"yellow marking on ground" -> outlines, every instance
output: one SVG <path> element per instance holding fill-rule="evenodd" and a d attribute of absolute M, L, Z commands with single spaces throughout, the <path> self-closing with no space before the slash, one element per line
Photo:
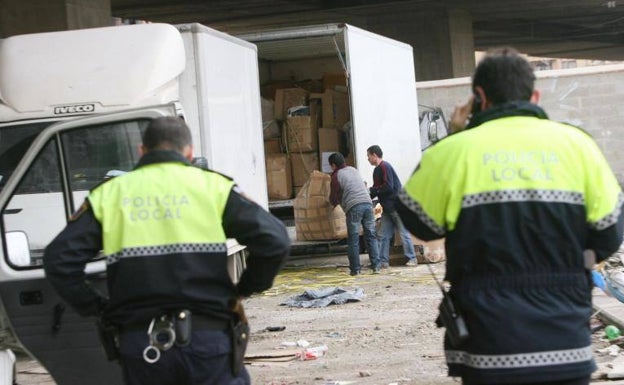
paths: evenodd
<path fill-rule="evenodd" d="M 412 282 L 420 284 L 430 284 L 434 282 L 432 277 L 424 267 L 392 267 L 382 270 L 381 274 L 372 274 L 371 269 L 363 269 L 361 274 L 357 276 L 350 276 L 348 268 L 338 267 L 307 267 L 285 268 L 281 271 L 275 279 L 273 287 L 263 293 L 263 295 L 274 296 L 292 292 L 298 292 L 302 293 L 306 290 L 330 286 L 346 287 L 378 281 L 385 282 L 389 284 L 393 282 Z"/>

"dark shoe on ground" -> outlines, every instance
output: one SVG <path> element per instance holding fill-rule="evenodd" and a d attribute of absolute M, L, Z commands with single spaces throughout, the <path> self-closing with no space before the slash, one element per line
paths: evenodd
<path fill-rule="evenodd" d="M 379 267 L 374 267 L 373 270 L 373 274 L 380 274 L 381 270 L 381 268 Z"/>
<path fill-rule="evenodd" d="M 355 276 L 360 274 L 360 273 L 359 269 L 358 271 L 351 271 L 350 274 L 351 276 Z"/>
<path fill-rule="evenodd" d="M 380 266 L 381 269 L 387 269 L 389 268 L 389 264 L 387 263 L 381 263 Z"/>
<path fill-rule="evenodd" d="M 405 264 L 405 266 L 417 266 L 418 264 L 416 260 L 408 260 Z"/>

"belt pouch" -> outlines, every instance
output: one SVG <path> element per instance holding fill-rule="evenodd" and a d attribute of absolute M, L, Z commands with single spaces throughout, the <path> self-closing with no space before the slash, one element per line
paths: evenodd
<path fill-rule="evenodd" d="M 240 320 L 232 321 L 232 372 L 234 376 L 238 376 L 244 364 L 244 360 L 247 344 L 248 344 L 250 328 L 248 323 Z"/>
<path fill-rule="evenodd" d="M 192 313 L 188 310 L 181 310 L 174 313 L 174 327 L 176 339 L 176 346 L 183 347 L 188 346 L 191 340 L 192 330 Z"/>
<path fill-rule="evenodd" d="M 118 331 L 116 327 L 111 323 L 98 318 L 97 325 L 98 333 L 100 341 L 104 349 L 106 357 L 110 361 L 114 361 L 119 359 L 119 350 Z"/>

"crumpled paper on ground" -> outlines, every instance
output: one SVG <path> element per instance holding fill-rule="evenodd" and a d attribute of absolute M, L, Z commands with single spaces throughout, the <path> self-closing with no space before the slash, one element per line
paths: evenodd
<path fill-rule="evenodd" d="M 325 307 L 332 304 L 340 305 L 348 302 L 359 301 L 363 298 L 364 293 L 362 288 L 355 288 L 352 292 L 339 287 L 326 287 L 328 288 L 313 289 L 305 290 L 303 294 L 292 297 L 279 304 L 285 306 L 307 308 Z"/>

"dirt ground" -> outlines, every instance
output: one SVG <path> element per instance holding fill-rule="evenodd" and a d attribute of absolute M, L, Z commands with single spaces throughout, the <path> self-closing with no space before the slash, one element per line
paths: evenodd
<path fill-rule="evenodd" d="M 248 356 L 265 353 L 278 354 L 282 351 L 300 351 L 304 349 L 288 346 L 299 341 L 306 341 L 313 347 L 323 345 L 327 346 L 327 353 L 315 360 L 295 360 L 283 363 L 254 362 L 248 367 L 254 383 L 259 385 L 400 384 L 456 384 L 452 379 L 447 378 L 441 344 L 442 330 L 436 328 L 433 321 L 437 313 L 436 309 L 441 295 L 425 266 L 412 267 L 392 266 L 378 275 L 372 275 L 369 270 L 364 270 L 361 276 L 349 277 L 345 260 L 335 259 L 324 266 L 310 267 L 303 261 L 298 266 L 284 269 L 269 292 L 246 301 L 246 308 L 252 331 Z M 365 293 L 361 301 L 318 308 L 296 308 L 280 306 L 281 302 L 306 290 L 326 287 L 340 287 L 350 292 L 359 287 Z M 285 327 L 284 331 L 268 332 L 266 327 Z M 443 275 L 441 264 L 434 267 L 438 274 Z"/>
<path fill-rule="evenodd" d="M 435 327 L 434 320 L 441 295 L 426 266 L 420 265 L 416 267 L 392 266 L 378 275 L 372 275 L 369 270 L 364 270 L 361 276 L 349 277 L 345 256 L 327 258 L 299 259 L 291 261 L 276 279 L 274 287 L 265 293 L 245 300 L 245 307 L 251 326 L 251 337 L 247 357 L 254 358 L 247 366 L 254 385 L 405 385 L 409 384 L 430 385 L 460 384 L 458 380 L 446 377 L 446 367 L 441 343 L 443 330 Z M 279 305 L 284 301 L 307 290 L 337 286 L 351 292 L 360 287 L 365 295 L 360 301 L 318 308 L 297 308 Z M 604 340 L 603 325 L 595 319 L 594 349 L 596 358 L 601 368 L 596 377 L 605 376 L 612 362 L 624 354 L 606 348 L 619 350 L 619 346 Z M 28 358 L 22 357 L 17 364 L 17 383 L 21 385 L 55 385 L 43 369 Z M 325 354 L 315 359 L 303 360 L 293 357 L 303 351 L 306 344 L 310 347 L 327 346 Z M 442 277 L 444 273 L 443 263 L 431 265 L 438 276 Z M 288 361 L 269 362 L 267 357 L 277 360 L 276 356 L 287 356 Z M 361 262 L 367 263 L 364 255 Z"/>
<path fill-rule="evenodd" d="M 409 267 L 401 266 L 402 256 L 398 255 L 393 258 L 394 265 L 379 275 L 372 275 L 367 271 L 361 276 L 349 277 L 345 257 L 294 262 L 280 274 L 271 291 L 247 300 L 246 306 L 252 327 L 252 334 L 248 356 L 296 351 L 301 352 L 303 348 L 289 348 L 300 339 L 313 346 L 327 346 L 326 354 L 314 360 L 295 360 L 280 363 L 254 362 L 248 367 L 255 385 L 328 385 L 348 384 L 369 385 L 402 385 L 413 384 L 426 385 L 459 384 L 460 380 L 447 377 L 442 344 L 443 329 L 437 329 L 434 323 L 441 294 L 426 266 Z M 296 308 L 280 306 L 281 302 L 308 289 L 336 286 L 349 290 L 362 288 L 365 296 L 361 301 L 319 308 Z M 600 368 L 594 375 L 595 382 L 604 381 L 615 359 L 622 360 L 624 337 L 612 343 L 604 338 L 604 324 L 594 317 L 591 325 L 596 329 L 593 341 L 596 360 Z M 430 265 L 438 277 L 444 277 L 444 263 Z M 274 332 L 266 331 L 266 327 L 284 327 L 284 331 Z M 362 255 L 362 264 L 367 263 Z"/>

